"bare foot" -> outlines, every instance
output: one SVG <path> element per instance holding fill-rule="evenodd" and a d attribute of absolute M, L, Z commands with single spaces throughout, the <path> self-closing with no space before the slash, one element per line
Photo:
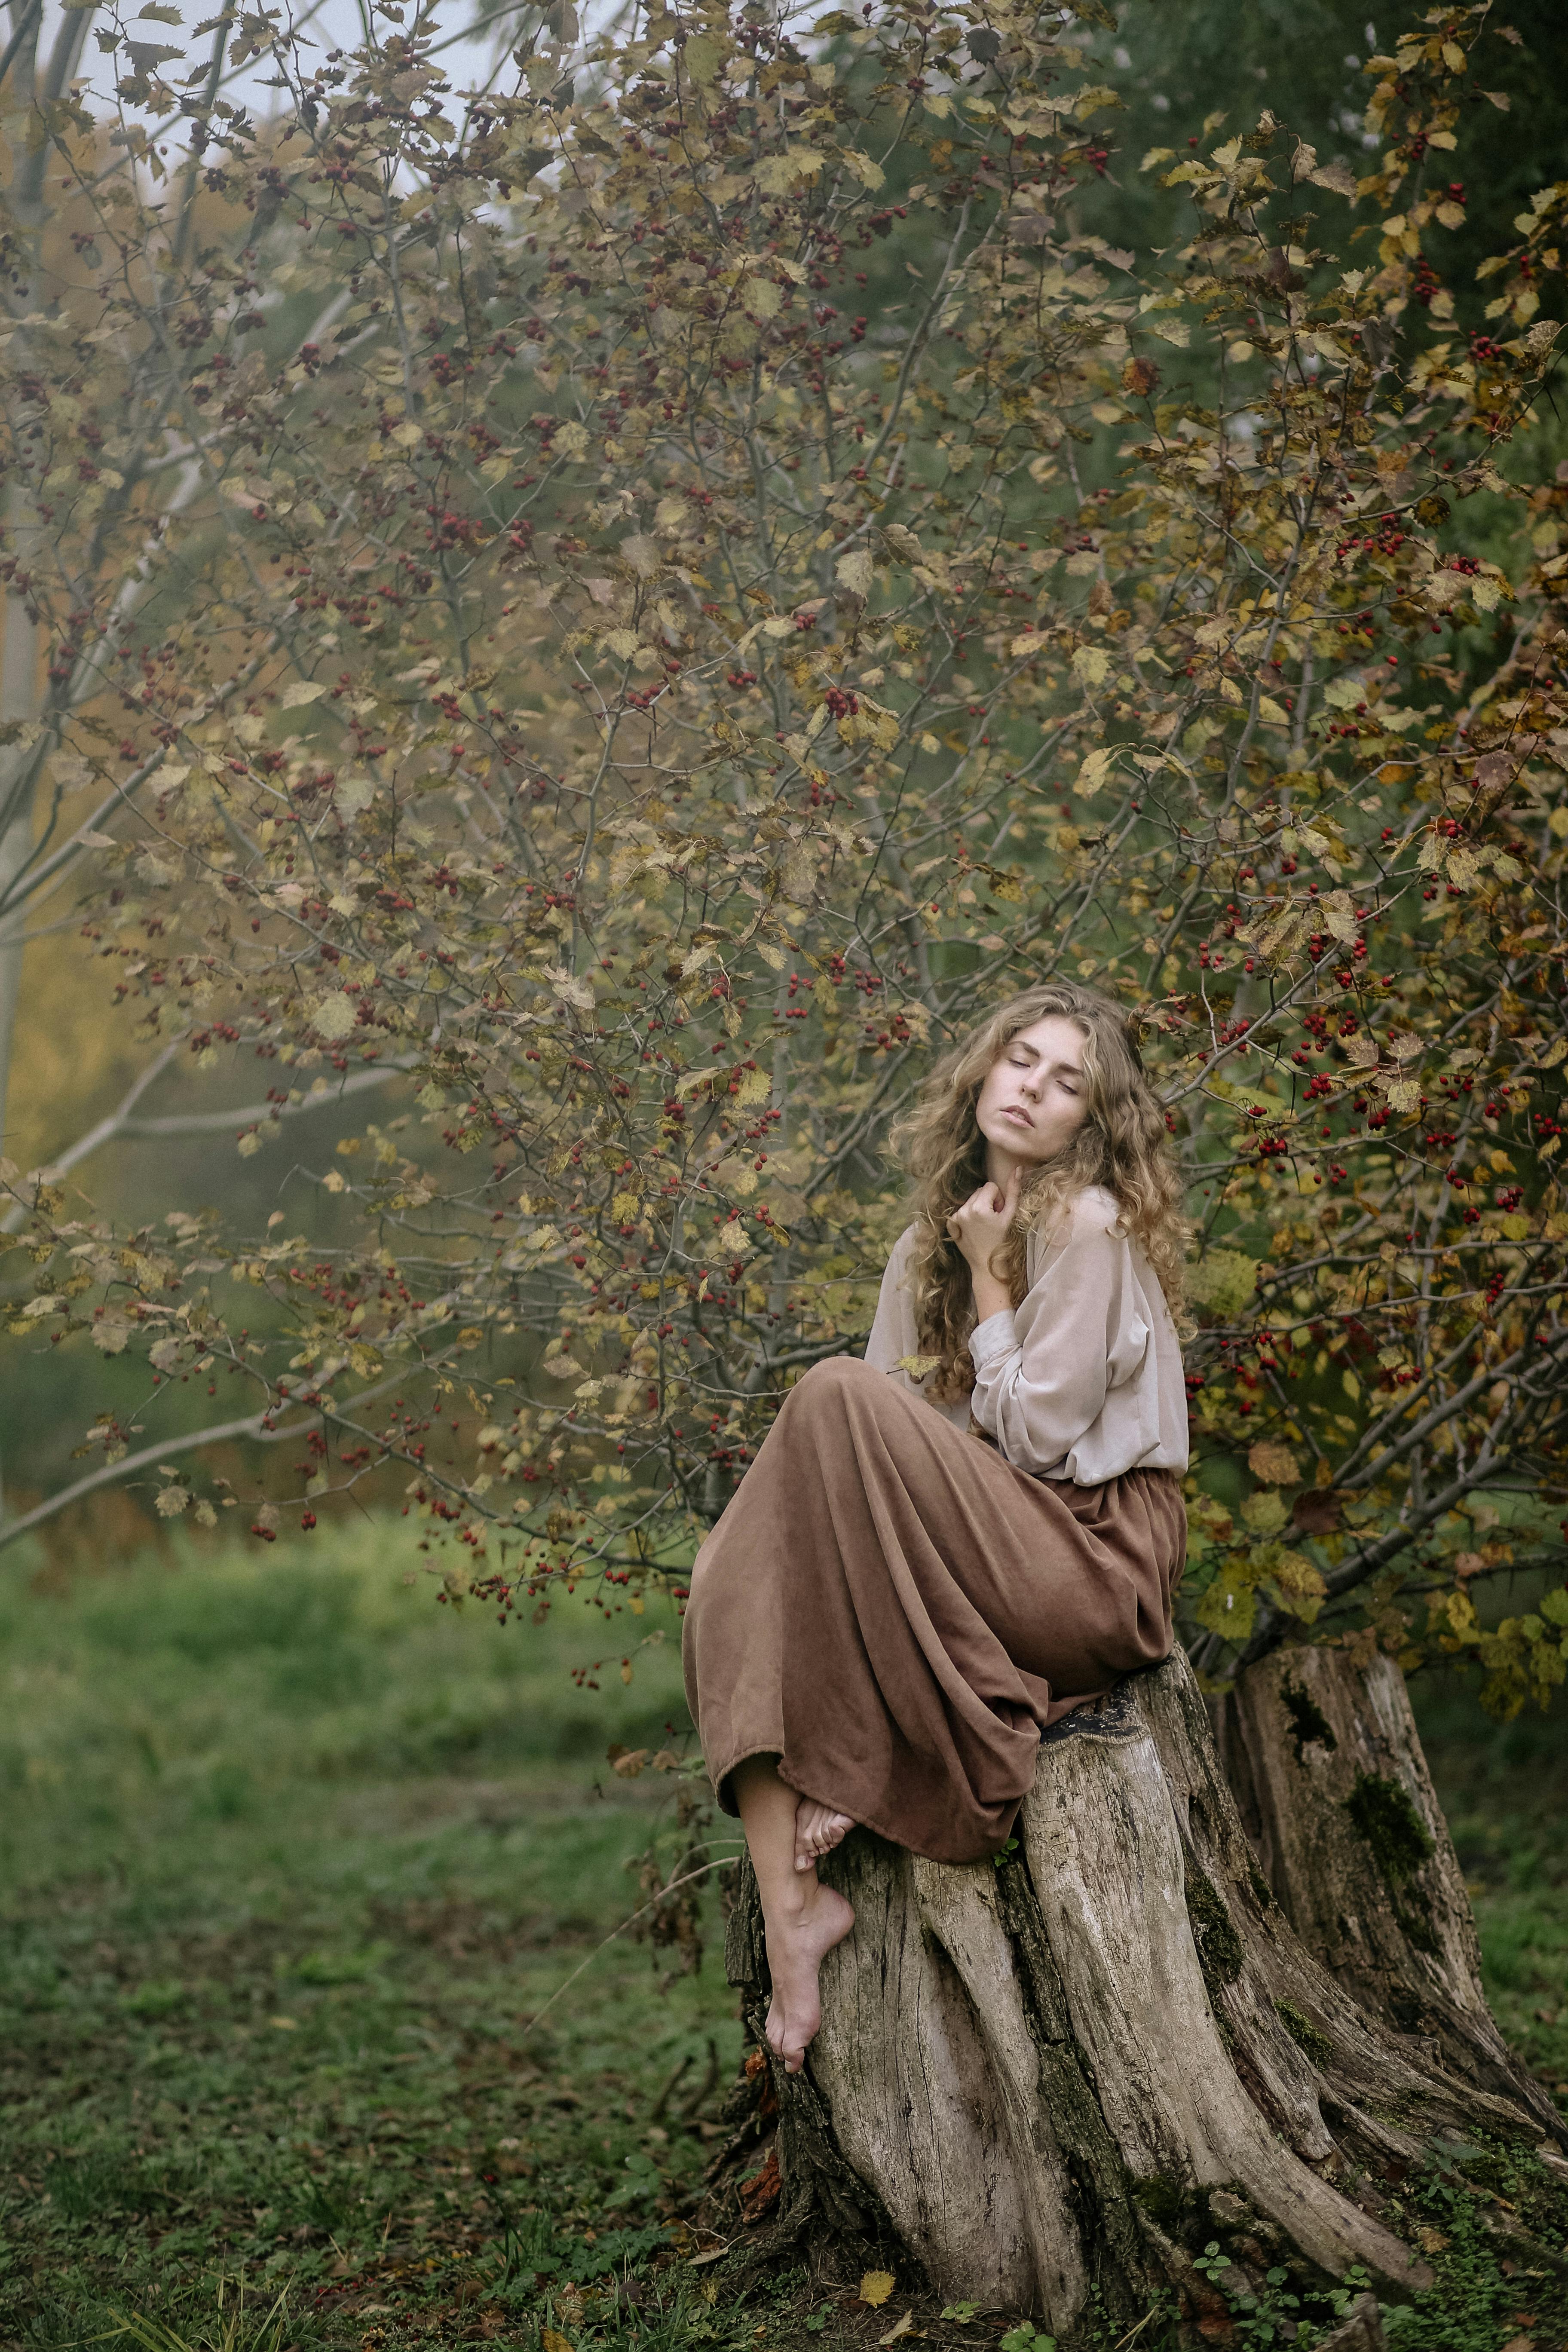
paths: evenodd
<path fill-rule="evenodd" d="M 763 1918 L 773 1996 L 764 2032 L 768 2044 L 791 2074 L 801 2070 L 805 2050 L 822 2022 L 817 1975 L 824 1956 L 848 1935 L 854 1924 L 854 1909 L 841 1895 L 815 1882 L 801 1890 L 801 1905 Z"/>
<path fill-rule="evenodd" d="M 795 1830 L 795 1868 L 801 1873 L 810 1869 L 824 1855 L 834 1849 L 856 1824 L 851 1817 L 809 1798 L 802 1797 L 796 1808 Z"/>

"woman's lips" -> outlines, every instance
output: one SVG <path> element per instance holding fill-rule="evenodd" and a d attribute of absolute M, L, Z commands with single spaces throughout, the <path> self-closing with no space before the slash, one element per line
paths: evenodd
<path fill-rule="evenodd" d="M 1010 1107 L 1002 1114 L 1006 1118 L 1016 1120 L 1025 1126 L 1032 1129 L 1034 1122 L 1028 1115 L 1014 1107 Z"/>

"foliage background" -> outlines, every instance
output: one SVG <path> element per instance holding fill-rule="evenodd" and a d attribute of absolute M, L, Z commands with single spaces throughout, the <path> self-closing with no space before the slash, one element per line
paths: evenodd
<path fill-rule="evenodd" d="M 1001 990 L 1059 967 L 1122 995 L 1162 1075 L 1197 1216 L 1191 1633 L 1207 1669 L 1294 1626 L 1479 1661 L 1503 1712 L 1561 1681 L 1561 869 L 1564 832 L 1552 349 L 1561 190 L 1506 212 L 1555 152 L 1548 20 L 1500 27 L 1484 7 L 1358 33 L 1343 16 L 1248 17 L 1221 71 L 1205 30 L 1167 13 L 1057 20 L 917 9 L 794 27 L 712 13 L 584 35 L 565 17 L 525 21 L 504 85 L 462 100 L 426 53 L 436 20 L 393 20 L 353 59 L 295 49 L 265 16 L 217 23 L 227 62 L 269 56 L 283 110 L 262 126 L 184 48 L 155 52 L 104 15 L 133 176 L 77 98 L 14 80 L 7 451 L 9 908 L 40 935 L 15 1086 L 10 1342 L 24 1484 L 61 1492 L 67 1435 L 94 1492 L 134 1473 L 160 1518 L 317 1521 L 339 1496 L 404 1496 L 446 1587 L 514 1607 L 587 1575 L 631 1596 L 679 1574 L 798 1365 L 858 1339 L 900 1209 L 879 1141 L 929 1054 Z M 156 1081 L 87 1160 L 113 1219 L 34 1170 L 156 1058 Z M 1500 1615 L 1488 1587 L 1521 1571 L 1539 1606 Z"/>

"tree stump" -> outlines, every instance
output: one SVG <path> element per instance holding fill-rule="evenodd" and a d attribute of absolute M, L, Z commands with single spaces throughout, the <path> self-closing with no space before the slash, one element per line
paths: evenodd
<path fill-rule="evenodd" d="M 1293 1928 L 1246 1837 L 1194 1675 L 1181 1653 L 1047 1736 L 1012 1853 L 996 1864 L 939 1866 L 857 1831 L 823 1870 L 856 1906 L 857 1927 L 823 1968 L 824 2024 L 799 2076 L 773 2069 L 766 2120 L 752 2129 L 753 2152 L 777 2113 L 766 2181 L 777 2181 L 770 2252 L 828 2234 L 904 2250 L 942 2296 L 1037 2315 L 1054 2335 L 1069 2336 L 1092 2297 L 1105 2318 L 1131 2320 L 1173 2283 L 1195 2315 L 1226 2308 L 1192 2258 L 1218 2235 L 1245 2277 L 1281 2263 L 1310 2290 L 1360 2266 L 1403 2296 L 1426 2282 L 1425 2267 L 1377 2217 L 1384 2182 L 1403 2174 L 1433 2133 L 1489 2132 L 1539 2143 L 1542 2126 L 1510 2084 L 1507 2095 L 1443 2072 L 1426 2042 L 1403 2038 L 1338 1981 Z M 731 1918 L 726 1963 L 758 2040 L 769 1994 L 760 1912 L 748 1871 Z"/>
<path fill-rule="evenodd" d="M 1342 1652 L 1302 1645 L 1281 1650 L 1247 1669 L 1215 1712 L 1222 1763 L 1265 1874 L 1299 1937 L 1338 1979 L 1398 2032 L 1431 2048 L 1446 2068 L 1527 2107 L 1547 2133 L 1561 2127 L 1554 2103 L 1509 2053 L 1486 2002 L 1475 1927 L 1461 1872 L 1422 1751 L 1404 1675 L 1382 1652 L 1358 1664 Z"/>

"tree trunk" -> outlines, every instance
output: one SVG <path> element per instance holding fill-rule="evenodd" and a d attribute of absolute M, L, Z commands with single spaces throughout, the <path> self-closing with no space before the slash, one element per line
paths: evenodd
<path fill-rule="evenodd" d="M 1247 1669 L 1215 1711 L 1221 1758 L 1246 1828 L 1272 1888 L 1300 1937 L 1335 1977 L 1400 2034 L 1427 2044 L 1445 2068 L 1524 2106 L 1548 2133 L 1561 2128 L 1554 2103 L 1510 2053 L 1485 2001 L 1476 1930 L 1460 1868 L 1422 1752 L 1403 1674 L 1382 1652 L 1358 1664 L 1345 1651 L 1300 1646 L 1281 1650 Z"/>
<path fill-rule="evenodd" d="M 857 1831 L 823 1871 L 856 1905 L 857 1927 L 823 1969 L 824 2024 L 800 2076 L 774 2075 L 739 2140 L 753 2177 L 740 2192 L 749 2219 L 773 2210 L 769 2252 L 827 2232 L 903 2252 L 942 2296 L 1038 2315 L 1054 2335 L 1068 2336 L 1089 2305 L 1125 2325 L 1173 2285 L 1192 2319 L 1227 2309 L 1192 2257 L 1217 2237 L 1235 2263 L 1231 2285 L 1283 2263 L 1300 2288 L 1321 2291 L 1357 2263 L 1403 2297 L 1426 2281 L 1423 2265 L 1378 2218 L 1385 2181 L 1400 2178 L 1435 2131 L 1541 2140 L 1541 2125 L 1520 2100 L 1443 2074 L 1425 2042 L 1399 2037 L 1329 1972 L 1293 1929 L 1246 1838 L 1192 1670 L 1181 1654 L 1047 1734 L 1013 1853 L 996 1865 L 938 1866 Z M 743 1874 L 726 1958 L 758 2038 L 768 1994 L 755 1885 Z"/>

